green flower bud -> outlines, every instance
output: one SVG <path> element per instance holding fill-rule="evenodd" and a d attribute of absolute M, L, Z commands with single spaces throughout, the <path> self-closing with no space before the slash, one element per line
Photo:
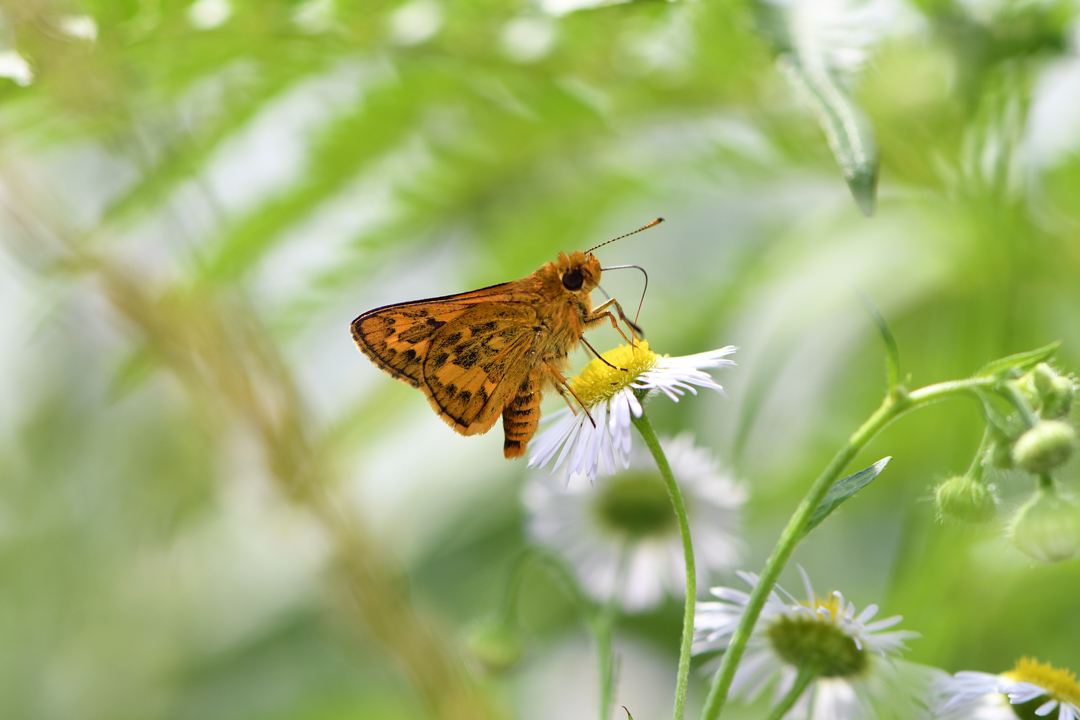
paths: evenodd
<path fill-rule="evenodd" d="M 1060 496 L 1050 489 L 1040 489 L 1015 515 L 1010 528 L 1011 540 L 1016 548 L 1027 555 L 1042 562 L 1048 563 L 1071 559 L 1080 555 L 1080 507 L 1074 501 Z"/>
<path fill-rule="evenodd" d="M 524 645 L 518 631 L 508 623 L 491 618 L 476 621 L 466 632 L 465 642 L 468 653 L 485 672 L 495 675 L 504 673 L 516 665 L 524 653 Z"/>
<path fill-rule="evenodd" d="M 1058 420 L 1043 420 L 1022 434 L 1013 446 L 1012 457 L 1017 466 L 1033 474 L 1045 473 L 1065 463 L 1073 453 L 1077 440 L 1076 432 L 1068 423 Z"/>
<path fill-rule="evenodd" d="M 1041 396 L 1035 385 L 1031 373 L 1009 382 L 1019 393 L 1027 403 L 1032 410 L 1038 411 L 1041 406 Z"/>
<path fill-rule="evenodd" d="M 988 522 L 994 518 L 996 513 L 996 498 L 992 488 L 970 476 L 965 475 L 952 477 L 939 484 L 935 490 L 935 497 L 939 521 L 948 518 L 972 524 L 979 524 Z"/>
<path fill-rule="evenodd" d="M 1066 416 L 1070 412 L 1076 392 L 1076 384 L 1072 377 L 1058 375 L 1047 363 L 1041 363 L 1032 370 L 1032 381 L 1041 398 L 1041 417 L 1046 418 L 1060 418 Z"/>

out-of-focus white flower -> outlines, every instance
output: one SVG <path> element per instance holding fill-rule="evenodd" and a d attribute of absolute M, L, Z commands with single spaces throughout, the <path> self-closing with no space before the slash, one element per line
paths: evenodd
<path fill-rule="evenodd" d="M 1080 685 L 1073 671 L 1054 668 L 1050 665 L 1025 656 L 1020 659 L 1012 670 L 999 674 L 968 671 L 962 671 L 936 682 L 934 708 L 937 717 L 944 720 L 1014 720 L 1018 717 L 1029 717 L 1032 711 L 1035 716 L 1061 720 L 1080 720 Z M 1024 714 L 1014 711 L 1012 706 L 1028 705 Z"/>
<path fill-rule="evenodd" d="M 541 16 L 523 16 L 509 21 L 503 26 L 500 36 L 500 42 L 504 54 L 512 60 L 523 63 L 528 63 L 538 61 L 548 54 L 554 45 L 556 37 L 556 25 L 550 18 Z"/>
<path fill-rule="evenodd" d="M 33 80 L 33 72 L 28 62 L 16 51 L 12 49 L 0 50 L 0 77 L 5 77 L 10 79 L 20 86 L 28 86 Z"/>
<path fill-rule="evenodd" d="M 810 72 L 838 71 L 844 73 L 854 73 L 865 63 L 872 46 L 886 36 L 913 32 L 923 20 L 904 3 L 893 0 L 770 0 L 784 15 L 792 48 Z"/>
<path fill-rule="evenodd" d="M 813 672 L 815 677 L 785 718 L 828 718 L 832 720 L 868 720 L 881 717 L 921 717 L 923 713 L 918 700 L 929 677 L 925 670 L 897 659 L 907 639 L 918 635 L 910 631 L 889 630 L 903 619 L 897 616 L 871 622 L 879 607 L 871 604 L 860 613 L 836 591 L 821 597 L 817 596 L 805 572 L 801 571 L 808 600 L 798 600 L 778 586 L 770 593 L 731 685 L 732 694 L 752 701 L 766 687 L 775 681 L 777 703 L 792 689 L 801 668 Z M 693 650 L 696 654 L 726 649 L 751 595 L 731 588 L 717 587 L 710 591 L 720 602 L 698 602 Z M 751 588 L 757 585 L 758 576 L 748 573 L 738 574 Z"/>
<path fill-rule="evenodd" d="M 687 390 L 696 395 L 695 386 L 723 391 L 704 369 L 735 364 L 724 358 L 737 350 L 733 345 L 697 355 L 678 357 L 661 356 L 651 351 L 646 341 L 640 339 L 636 346 L 622 346 L 602 354 L 603 359 L 593 359 L 579 375 L 568 380 L 568 386 L 587 411 L 574 413 L 568 408 L 544 418 L 542 422 L 552 424 L 530 444 L 529 468 L 541 468 L 558 455 L 552 469 L 552 473 L 568 458 L 566 476 L 582 473 L 594 480 L 602 459 L 608 475 L 615 473 L 615 456 L 616 452 L 624 467 L 628 467 L 631 448 L 631 417 L 641 417 L 643 409 L 634 391 L 661 392 L 676 402 Z"/>
<path fill-rule="evenodd" d="M 575 11 L 629 2 L 629 0 L 539 0 L 539 7 L 545 12 L 552 15 L 559 16 L 570 13 Z"/>
<path fill-rule="evenodd" d="M 618 592 L 620 605 L 629 611 L 640 611 L 657 605 L 667 593 L 677 596 L 685 594 L 685 565 L 677 520 L 665 484 L 649 452 L 643 446 L 632 453 L 628 471 L 590 483 L 584 475 L 575 475 L 565 490 L 547 476 L 535 475 L 524 489 L 524 502 L 529 513 L 527 529 L 532 539 L 566 558 L 589 595 L 604 602 Z M 738 560 L 743 542 L 738 538 L 740 510 L 748 495 L 745 487 L 725 472 L 707 451 L 696 447 L 688 433 L 661 443 L 685 499 L 695 550 L 699 583 L 705 584 L 711 572 L 730 569 Z"/>
<path fill-rule="evenodd" d="M 416 45 L 427 41 L 437 33 L 442 26 L 444 18 L 442 6 L 435 0 L 412 0 L 392 13 L 389 19 L 389 32 L 391 41 L 399 45 Z"/>
<path fill-rule="evenodd" d="M 335 18 L 335 0 L 306 0 L 300 4 L 296 6 L 292 13 L 292 21 L 304 32 L 315 34 L 328 31 L 334 26 Z"/>
<path fill-rule="evenodd" d="M 96 40 L 98 33 L 98 27 L 94 18 L 88 15 L 69 15 L 60 18 L 59 25 L 61 31 L 70 37 L 85 40 L 92 42 Z"/>
<path fill-rule="evenodd" d="M 188 7 L 187 16 L 189 23 L 196 28 L 202 30 L 209 30 L 220 26 L 230 18 L 233 12 L 233 8 L 229 0 L 197 0 Z"/>

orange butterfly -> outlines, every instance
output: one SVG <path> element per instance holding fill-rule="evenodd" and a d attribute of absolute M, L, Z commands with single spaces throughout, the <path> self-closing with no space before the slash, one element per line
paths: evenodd
<path fill-rule="evenodd" d="M 564 374 L 569 366 L 568 354 L 584 341 L 583 333 L 608 321 L 622 334 L 610 306 L 632 330 L 637 330 L 613 298 L 594 309 L 590 292 L 599 285 L 602 269 L 591 251 L 560 253 L 556 262 L 548 262 L 526 278 L 464 293 L 385 306 L 362 314 L 351 323 L 352 335 L 357 347 L 377 366 L 399 380 L 423 391 L 436 413 L 456 431 L 464 435 L 482 434 L 491 429 L 500 415 L 503 419 L 505 458 L 521 457 L 539 424 L 539 406 L 544 390 L 553 386 L 565 398 L 569 391 Z M 660 217 L 635 233 L 663 222 Z"/>

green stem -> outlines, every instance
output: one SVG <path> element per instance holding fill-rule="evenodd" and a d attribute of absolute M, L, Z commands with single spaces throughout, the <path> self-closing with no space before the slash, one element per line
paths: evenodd
<path fill-rule="evenodd" d="M 906 394 L 901 388 L 890 392 L 879 407 L 851 436 L 813 483 L 787 524 L 764 567 L 715 676 L 701 716 L 703 720 L 713 720 L 718 717 L 725 702 L 738 664 L 741 660 L 754 627 L 768 597 L 796 546 L 803 539 L 809 520 L 843 470 L 871 439 L 897 417 L 913 409 L 960 394 L 971 393 L 976 395 L 980 389 L 992 387 L 997 380 L 981 377 L 934 384 Z"/>
<path fill-rule="evenodd" d="M 659 441 L 643 411 L 640 418 L 633 418 L 633 422 L 654 457 L 665 481 L 678 521 L 684 552 L 686 575 L 686 589 L 682 635 L 677 676 L 677 682 L 673 718 L 677 720 L 682 720 L 684 716 L 689 674 L 696 602 L 696 572 L 690 528 L 684 502 L 680 491 Z"/>
<path fill-rule="evenodd" d="M 614 685 L 614 667 L 612 647 L 612 636 L 614 615 L 605 608 L 598 616 L 594 624 L 594 632 L 598 654 L 600 693 L 600 720 L 610 720 Z"/>
<path fill-rule="evenodd" d="M 792 687 L 779 704 L 774 707 L 772 712 L 769 716 L 768 720 L 781 720 L 784 716 L 795 704 L 809 685 L 818 675 L 816 671 L 808 667 L 804 667 L 799 670 Z"/>
<path fill-rule="evenodd" d="M 600 720 L 610 720 L 616 674 L 612 644 L 612 638 L 618 607 L 618 603 L 625 585 L 629 556 L 628 548 L 622 552 L 616 579 L 616 584 L 611 597 L 596 613 L 591 623 L 597 645 L 600 689 Z"/>
<path fill-rule="evenodd" d="M 989 423 L 984 430 L 983 436 L 978 449 L 966 474 L 982 483 L 984 472 L 984 460 L 992 441 L 992 432 Z"/>
<path fill-rule="evenodd" d="M 1001 386 L 1004 395 L 1017 410 L 1023 422 L 1026 429 L 1030 429 L 1038 422 L 1038 418 L 1032 409 L 1029 403 L 1013 382 L 1004 382 Z"/>

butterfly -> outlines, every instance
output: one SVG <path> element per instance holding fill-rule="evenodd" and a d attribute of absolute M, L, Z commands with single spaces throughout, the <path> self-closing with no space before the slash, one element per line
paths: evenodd
<path fill-rule="evenodd" d="M 505 458 L 521 457 L 538 426 L 542 394 L 553 386 L 574 410 L 564 373 L 569 369 L 568 355 L 582 342 L 592 350 L 582 334 L 608 322 L 624 336 L 611 307 L 634 333 L 641 332 L 625 315 L 615 298 L 593 308 L 591 293 L 600 283 L 602 268 L 592 252 L 601 245 L 588 250 L 562 253 L 527 277 L 465 293 L 389 305 L 365 312 L 351 323 L 352 336 L 359 350 L 381 369 L 397 379 L 423 391 L 435 412 L 458 433 L 468 436 L 487 433 L 502 416 Z M 660 217 L 634 233 L 663 222 Z"/>

